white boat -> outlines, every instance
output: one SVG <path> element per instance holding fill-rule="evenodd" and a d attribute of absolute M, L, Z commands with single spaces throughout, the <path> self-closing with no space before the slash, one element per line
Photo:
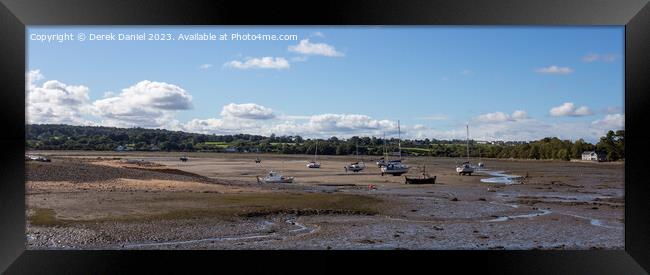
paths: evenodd
<path fill-rule="evenodd" d="M 348 165 L 347 164 L 344 168 L 346 172 L 351 171 L 357 173 L 355 172 L 359 172 L 365 169 L 365 164 L 363 161 L 359 161 L 358 158 L 358 143 L 357 141 L 356 147 L 356 151 L 357 161 Z"/>
<path fill-rule="evenodd" d="M 257 179 L 258 183 L 292 183 L 294 179 L 294 177 L 288 177 L 284 176 L 279 173 L 273 171 L 269 171 L 268 175 L 262 178 L 261 179 L 258 175 Z"/>
<path fill-rule="evenodd" d="M 456 172 L 460 175 L 465 175 L 467 174 L 471 176 L 471 175 L 474 171 L 474 169 L 470 164 L 468 161 L 456 166 Z"/>
<path fill-rule="evenodd" d="M 349 171 L 356 172 L 354 173 L 361 171 L 365 169 L 365 164 L 362 162 L 354 162 L 356 163 L 352 163 L 344 167 L 347 173 L 347 171 Z"/>
<path fill-rule="evenodd" d="M 314 160 L 309 162 L 307 165 L 307 168 L 320 168 L 320 163 L 316 162 L 317 155 L 317 151 L 318 147 L 317 148 L 318 142 L 317 140 L 315 150 Z"/>
<path fill-rule="evenodd" d="M 469 135 L 468 124 L 466 125 L 467 133 L 466 141 L 467 151 L 467 161 L 461 164 L 456 166 L 456 172 L 460 175 L 471 175 L 474 171 L 474 167 L 472 167 L 469 161 Z"/>
<path fill-rule="evenodd" d="M 399 160 L 394 160 L 388 161 L 386 165 L 380 168 L 381 172 L 382 172 L 382 176 L 385 174 L 389 174 L 395 176 L 399 176 L 408 172 L 409 171 L 409 167 L 401 162 L 401 136 L 400 123 L 398 119 L 398 140 Z"/>

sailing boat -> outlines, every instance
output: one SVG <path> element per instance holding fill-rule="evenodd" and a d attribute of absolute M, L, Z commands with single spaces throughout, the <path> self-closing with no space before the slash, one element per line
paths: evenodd
<path fill-rule="evenodd" d="M 456 166 L 456 172 L 460 175 L 466 175 L 466 174 L 470 175 L 474 172 L 474 168 L 470 165 L 469 158 L 469 135 L 468 124 L 466 125 L 467 133 L 466 139 L 467 153 L 467 161 L 461 164 Z"/>
<path fill-rule="evenodd" d="M 387 165 L 386 156 L 386 142 L 385 131 L 383 134 L 383 155 L 376 163 L 379 168 L 380 168 Z"/>
<path fill-rule="evenodd" d="M 431 176 L 426 173 L 426 168 L 427 167 L 423 166 L 421 172 L 422 177 L 413 178 L 411 177 L 405 176 L 405 184 L 435 184 L 436 176 L 431 177 Z"/>
<path fill-rule="evenodd" d="M 360 163 L 358 156 L 358 142 L 357 140 L 356 147 L 356 153 L 357 161 L 346 166 L 344 168 L 346 172 L 351 171 L 356 173 L 365 169 L 365 165 L 362 160 Z"/>
<path fill-rule="evenodd" d="M 397 160 L 393 160 L 389 161 L 386 165 L 380 168 L 382 173 L 382 177 L 385 174 L 390 174 L 394 176 L 398 176 L 404 174 L 408 172 L 409 168 L 407 165 L 401 163 L 401 137 L 400 122 L 398 119 L 398 141 L 399 159 Z"/>
<path fill-rule="evenodd" d="M 320 163 L 316 162 L 318 145 L 318 141 L 316 141 L 315 149 L 315 153 L 314 158 L 311 162 L 310 161 L 307 165 L 308 168 L 320 168 Z"/>
<path fill-rule="evenodd" d="M 482 168 L 480 169 L 484 168 L 484 164 L 481 160 L 481 156 L 480 147 L 477 146 L 478 148 L 479 157 L 478 168 Z"/>

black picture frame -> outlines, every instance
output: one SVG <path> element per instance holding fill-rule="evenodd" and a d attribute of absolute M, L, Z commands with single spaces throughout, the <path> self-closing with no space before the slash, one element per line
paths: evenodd
<path fill-rule="evenodd" d="M 237 266 L 239 271 L 268 272 L 268 268 L 280 271 L 291 269 L 286 264 L 300 262 L 325 271 L 347 263 L 371 273 L 371 269 L 383 269 L 389 263 L 410 268 L 441 269 L 448 266 L 458 271 L 477 268 L 487 273 L 568 274 L 644 274 L 650 269 L 650 189 L 643 178 L 650 154 L 647 142 L 650 137 L 644 129 L 650 98 L 650 7 L 647 0 L 606 1 L 562 0 L 504 0 L 492 1 L 450 0 L 408 1 L 388 0 L 322 1 L 311 3 L 292 1 L 198 1 L 168 0 L 162 1 L 56 0 L 0 0 L 0 99 L 3 122 L 0 146 L 3 150 L 0 172 L 0 216 L 0 269 L 9 274 L 24 273 L 59 273 L 110 274 L 158 269 L 166 272 L 187 271 L 187 266 L 201 266 L 213 271 L 241 260 L 254 263 Z M 551 25 L 558 26 L 613 25 L 625 26 L 625 124 L 627 140 L 625 171 L 625 250 L 544 251 L 294 251 L 25 251 L 25 192 L 24 188 L 25 110 L 25 34 L 27 25 L 189 25 Z"/>

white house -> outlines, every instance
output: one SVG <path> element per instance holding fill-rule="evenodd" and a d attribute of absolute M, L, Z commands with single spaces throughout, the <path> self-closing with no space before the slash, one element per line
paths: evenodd
<path fill-rule="evenodd" d="M 603 161 L 605 160 L 605 156 L 604 154 L 593 151 L 584 151 L 582 154 L 582 160 L 597 161 Z"/>

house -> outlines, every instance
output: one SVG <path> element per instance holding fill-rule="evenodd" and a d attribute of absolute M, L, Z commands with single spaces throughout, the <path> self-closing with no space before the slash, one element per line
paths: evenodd
<path fill-rule="evenodd" d="M 582 154 L 582 160 L 595 161 L 605 161 L 605 155 L 602 153 L 597 152 L 593 151 L 584 151 Z"/>
<path fill-rule="evenodd" d="M 228 153 L 234 153 L 238 151 L 238 148 L 234 147 L 229 147 L 224 150 L 224 151 Z"/>

